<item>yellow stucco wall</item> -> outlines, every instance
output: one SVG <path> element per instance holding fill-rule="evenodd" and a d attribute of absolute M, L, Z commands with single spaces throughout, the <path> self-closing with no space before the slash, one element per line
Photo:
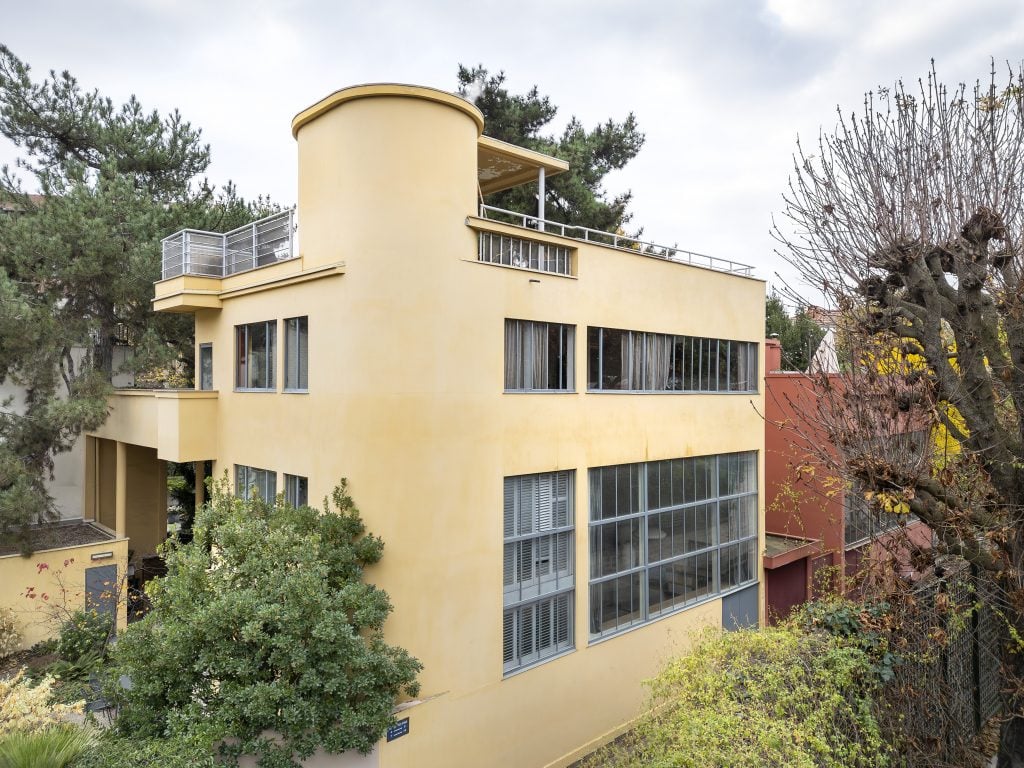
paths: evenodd
<path fill-rule="evenodd" d="M 410 734 L 380 746 L 375 758 L 382 767 L 562 766 L 636 717 L 644 701 L 643 679 L 652 676 L 670 655 L 685 650 L 692 629 L 721 623 L 721 601 L 713 600 L 594 644 L 588 633 L 588 467 L 749 450 L 759 451 L 759 478 L 763 478 L 763 394 L 586 394 L 586 327 L 599 326 L 760 342 L 763 338 L 763 282 L 577 242 L 575 278 L 477 263 L 477 232 L 466 223 L 477 211 L 476 161 L 478 124 L 469 110 L 396 93 L 346 101 L 298 127 L 300 260 L 304 272 L 343 262 L 345 271 L 324 271 L 319 279 L 220 296 L 220 307 L 196 310 L 196 342 L 213 344 L 216 448 L 215 476 L 239 464 L 274 470 L 283 491 L 285 473 L 309 477 L 309 500 L 316 504 L 344 475 L 369 527 L 385 541 L 385 559 L 366 575 L 390 594 L 395 610 L 386 627 L 388 641 L 402 645 L 423 662 L 421 702 L 408 708 Z M 575 469 L 575 651 L 506 678 L 502 668 L 502 501 L 505 476 Z M 504 324 L 506 317 L 576 325 L 576 392 L 563 394 L 503 394 Z M 278 393 L 233 391 L 235 325 L 278 320 Z M 309 317 L 309 394 L 283 393 L 283 318 Z M 759 499 L 759 530 L 763 531 L 763 491 Z M 244 279 L 257 285 L 259 269 Z M 120 424 L 103 433 L 116 438 Z"/>
<path fill-rule="evenodd" d="M 165 540 L 167 527 L 167 497 L 166 462 L 159 458 L 155 448 L 126 442 L 125 534 L 131 540 L 130 548 L 134 556 L 141 557 L 155 554 L 159 545 Z M 86 438 L 86 482 L 84 491 L 86 516 L 111 530 L 116 530 L 116 441 L 91 435 Z"/>
<path fill-rule="evenodd" d="M 126 500 L 126 533 L 130 541 L 129 547 L 136 558 L 156 554 L 157 548 L 166 539 L 167 519 L 167 503 L 166 463 L 157 459 L 156 449 L 130 445 L 127 448 L 127 468 L 128 478 Z"/>
<path fill-rule="evenodd" d="M 124 538 L 82 546 L 40 551 L 27 558 L 20 555 L 0 556 L 0 607 L 8 608 L 15 614 L 22 632 L 22 647 L 26 648 L 41 640 L 56 636 L 64 609 L 72 611 L 85 608 L 85 569 L 93 567 L 118 564 L 119 581 L 123 579 L 127 562 L 128 543 Z M 124 626 L 126 613 L 123 589 L 118 604 L 118 626 Z M 98 553 L 113 553 L 112 557 L 94 561 L 90 557 Z M 26 592 L 30 587 L 34 598 L 27 597 Z"/>
<path fill-rule="evenodd" d="M 96 513 L 95 520 L 111 530 L 115 530 L 116 526 L 115 511 L 116 465 L 116 442 L 108 439 L 94 438 L 88 438 L 94 442 L 96 452 L 94 457 L 95 465 L 94 472 L 87 474 L 87 497 L 91 495 L 90 491 L 93 483 L 98 484 L 98 491 L 94 495 Z"/>

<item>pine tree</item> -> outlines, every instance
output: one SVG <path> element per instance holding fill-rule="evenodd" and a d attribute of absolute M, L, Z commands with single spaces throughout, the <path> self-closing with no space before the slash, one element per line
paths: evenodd
<path fill-rule="evenodd" d="M 0 130 L 22 153 L 14 169 L 3 167 L 0 180 L 0 383 L 11 381 L 25 392 L 18 402 L 8 401 L 0 409 L 0 538 L 23 533 L 25 525 L 48 518 L 54 511 L 43 480 L 52 472 L 54 454 L 70 449 L 80 432 L 98 427 L 106 417 L 106 396 L 115 367 L 114 346 L 127 341 L 134 345 L 128 372 L 170 368 L 191 376 L 193 340 L 190 318 L 154 314 L 150 306 L 154 282 L 160 278 L 160 238 L 182 227 L 223 230 L 238 226 L 271 206 L 263 199 L 247 204 L 230 184 L 217 191 L 202 177 L 210 162 L 210 147 L 201 141 L 201 133 L 175 111 L 166 116 L 146 111 L 134 96 L 119 107 L 95 90 L 86 92 L 67 71 L 34 81 L 29 66 L 0 44 Z"/>
<path fill-rule="evenodd" d="M 546 183 L 546 219 L 611 232 L 620 231 L 633 217 L 627 209 L 633 195 L 628 191 L 609 199 L 602 185 L 609 172 L 622 168 L 639 153 L 645 139 L 631 112 L 621 124 L 610 119 L 588 131 L 576 117 L 572 117 L 559 137 L 540 133 L 556 116 L 557 108 L 533 86 L 525 95 L 510 94 L 504 86 L 505 72 L 492 75 L 481 65 L 471 68 L 460 65 L 458 73 L 459 94 L 472 99 L 485 117 L 484 133 L 493 138 L 554 156 L 569 162 L 569 171 L 551 177 Z M 490 195 L 486 202 L 497 207 L 530 214 L 536 214 L 537 184 L 531 183 Z"/>

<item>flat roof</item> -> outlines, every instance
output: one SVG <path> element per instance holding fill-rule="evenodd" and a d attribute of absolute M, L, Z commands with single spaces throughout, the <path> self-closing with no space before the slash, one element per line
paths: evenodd
<path fill-rule="evenodd" d="M 482 194 L 489 194 L 518 186 L 536 179 L 540 168 L 544 168 L 547 177 L 567 171 L 569 167 L 569 162 L 544 154 L 483 135 L 478 138 L 478 180 Z"/>
<path fill-rule="evenodd" d="M 821 553 L 821 540 L 765 532 L 765 548 L 763 558 L 765 569 L 772 569 L 777 568 L 803 558 Z"/>

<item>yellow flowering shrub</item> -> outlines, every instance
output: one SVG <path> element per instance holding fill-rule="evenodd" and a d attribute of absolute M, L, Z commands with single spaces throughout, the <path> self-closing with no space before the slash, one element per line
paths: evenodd
<path fill-rule="evenodd" d="M 16 651 L 20 648 L 21 638 L 21 633 L 19 629 L 13 612 L 5 608 L 0 608 L 0 659 L 6 658 Z"/>
<path fill-rule="evenodd" d="M 47 676 L 34 687 L 24 677 L 24 671 L 20 671 L 10 679 L 0 679 L 0 738 L 11 732 L 38 732 L 65 721 L 71 716 L 83 713 L 84 701 L 69 705 L 51 703 L 51 690 L 54 682 L 53 678 Z"/>

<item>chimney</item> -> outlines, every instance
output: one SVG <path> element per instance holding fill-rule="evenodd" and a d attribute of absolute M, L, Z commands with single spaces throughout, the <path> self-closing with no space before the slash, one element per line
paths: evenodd
<path fill-rule="evenodd" d="M 782 352 L 781 343 L 775 339 L 766 339 L 765 344 L 765 365 L 766 373 L 778 372 L 782 370 Z"/>

